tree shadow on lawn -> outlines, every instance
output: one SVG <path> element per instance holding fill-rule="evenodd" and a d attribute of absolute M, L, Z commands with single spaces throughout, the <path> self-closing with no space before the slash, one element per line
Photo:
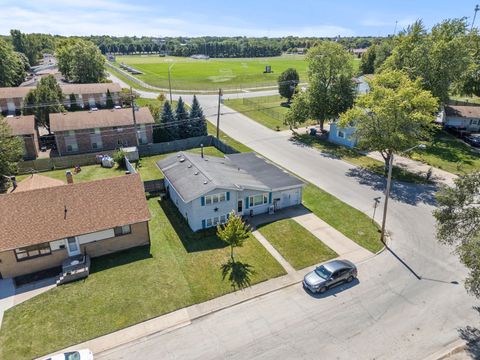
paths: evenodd
<path fill-rule="evenodd" d="M 419 203 L 425 203 L 429 205 L 435 205 L 436 203 L 435 194 L 439 187 L 432 185 L 414 184 L 397 181 L 392 181 L 392 185 L 390 195 L 392 199 L 411 205 L 415 205 Z M 386 179 L 382 176 L 373 173 L 365 169 L 357 168 L 352 168 L 347 173 L 346 175 L 357 179 L 360 184 L 369 186 L 375 190 L 384 192 L 386 187 Z"/>
<path fill-rule="evenodd" d="M 161 207 L 176 233 L 180 239 L 187 252 L 195 252 L 225 248 L 227 244 L 219 239 L 216 234 L 216 229 L 215 227 L 195 232 L 192 231 L 186 221 L 180 213 L 177 207 L 168 199 L 158 200 Z"/>
<path fill-rule="evenodd" d="M 480 329 L 470 326 L 466 326 L 458 330 L 461 339 L 462 339 L 466 342 L 466 346 L 465 351 L 471 358 L 476 360 L 480 360 Z M 480 313 L 480 307 L 474 307 L 475 310 Z"/>
<path fill-rule="evenodd" d="M 141 246 L 132 248 L 119 252 L 98 257 L 92 259 L 91 262 L 90 274 L 106 270 L 131 263 L 141 260 L 152 258 L 150 250 L 150 245 L 145 246 Z"/>

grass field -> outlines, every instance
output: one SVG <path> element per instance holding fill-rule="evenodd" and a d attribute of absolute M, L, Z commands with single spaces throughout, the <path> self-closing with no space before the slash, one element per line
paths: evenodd
<path fill-rule="evenodd" d="M 190 58 L 129 55 L 130 56 L 118 56 L 116 60 L 118 64 L 123 62 L 143 72 L 138 78 L 151 85 L 164 88 L 168 88 L 168 67 L 171 66 L 171 76 L 172 88 L 176 89 L 197 90 L 212 90 L 220 87 L 225 89 L 234 88 L 247 88 L 276 85 L 277 79 L 281 72 L 290 67 L 296 68 L 299 73 L 301 81 L 306 81 L 307 65 L 303 55 L 286 55 L 268 58 L 252 58 L 195 60 Z M 272 66 L 272 73 L 264 73 L 266 65 Z M 352 58 L 354 67 L 358 69 L 359 61 Z"/>
<path fill-rule="evenodd" d="M 258 230 L 293 267 L 297 270 L 303 269 L 308 266 L 323 262 L 338 256 L 335 252 L 295 221 L 291 219 L 285 219 L 259 226 Z"/>
<path fill-rule="evenodd" d="M 285 130 L 289 128 L 289 126 L 284 124 L 285 116 L 289 108 L 281 105 L 287 100 L 277 95 L 273 95 L 271 96 L 267 96 L 251 98 L 231 99 L 224 101 L 225 105 L 245 115 L 259 123 L 273 130 Z M 308 121 L 303 125 L 311 125 L 315 124 L 315 121 Z"/>
<path fill-rule="evenodd" d="M 425 144 L 428 146 L 420 151 L 413 151 L 410 155 L 411 158 L 421 161 L 430 165 L 458 175 L 463 175 L 480 169 L 480 152 L 476 152 L 473 148 L 446 132 L 439 130 L 434 136 L 432 141 Z"/>

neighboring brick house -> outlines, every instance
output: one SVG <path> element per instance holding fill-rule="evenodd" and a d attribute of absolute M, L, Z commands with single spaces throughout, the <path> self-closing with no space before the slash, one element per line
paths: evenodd
<path fill-rule="evenodd" d="M 70 95 L 75 94 L 77 105 L 83 108 L 87 105 L 91 107 L 95 106 L 100 107 L 106 105 L 107 95 L 107 90 L 111 92 L 112 99 L 115 104 L 118 104 L 118 95 L 121 90 L 121 86 L 116 83 L 96 83 L 92 84 L 59 84 L 65 97 L 64 104 L 67 108 L 70 107 Z M 19 115 L 23 105 L 23 101 L 28 92 L 36 87 L 27 86 L 25 87 L 8 87 L 0 88 L 0 113 L 4 115 Z"/>
<path fill-rule="evenodd" d="M 38 155 L 38 148 L 39 144 L 37 131 L 35 127 L 35 120 L 33 115 L 23 116 L 8 117 L 5 119 L 11 130 L 12 135 L 20 137 L 22 140 L 24 148 L 23 159 L 28 160 L 36 159 Z"/>
<path fill-rule="evenodd" d="M 95 152 L 106 150 L 113 150 L 120 147 L 136 146 L 135 131 L 131 107 L 124 109 L 112 109 L 93 111 L 87 111 L 50 114 L 50 129 L 55 135 L 56 143 L 59 155 L 62 156 L 72 154 Z M 153 129 L 154 120 L 148 108 L 144 107 L 135 112 L 137 125 L 139 143 L 140 145 L 152 143 Z"/>
<path fill-rule="evenodd" d="M 150 238 L 148 224 L 150 217 L 142 181 L 138 174 L 133 174 L 95 181 L 55 186 L 54 182 L 50 187 L 43 182 L 42 188 L 23 191 L 16 191 L 0 196 L 0 278 L 10 278 L 60 266 L 67 258 L 84 254 L 95 257 L 135 247 L 150 244 Z"/>
<path fill-rule="evenodd" d="M 443 120 L 445 127 L 450 128 L 454 128 L 465 131 L 470 132 L 480 132 L 480 106 L 458 106 L 450 105 L 445 107 L 445 115 Z"/>

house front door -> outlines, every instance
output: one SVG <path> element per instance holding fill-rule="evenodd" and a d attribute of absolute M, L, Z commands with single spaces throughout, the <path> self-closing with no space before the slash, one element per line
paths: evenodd
<path fill-rule="evenodd" d="M 237 211 L 238 214 L 242 215 L 243 213 L 243 200 L 238 200 Z"/>
<path fill-rule="evenodd" d="M 75 237 L 69 237 L 71 238 L 67 238 L 67 248 L 69 256 L 73 256 L 81 254 L 80 253 L 80 247 L 78 241 L 79 240 Z"/>

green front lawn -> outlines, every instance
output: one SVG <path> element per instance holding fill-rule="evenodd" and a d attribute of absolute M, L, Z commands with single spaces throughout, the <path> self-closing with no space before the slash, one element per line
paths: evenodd
<path fill-rule="evenodd" d="M 232 288 L 228 281 L 222 279 L 220 266 L 229 259 L 229 248 L 216 237 L 214 230 L 193 233 L 170 200 L 159 202 L 157 198 L 150 198 L 148 204 L 152 217 L 150 222 L 151 246 L 137 248 L 127 251 L 98 258 L 92 260 L 92 272 L 87 279 L 55 288 L 9 310 L 5 314 L 0 334 L 0 359 L 7 360 L 29 359 L 106 334 L 154 317 L 231 292 Z M 252 284 L 285 274 L 284 270 L 253 236 L 245 242 L 243 247 L 235 250 L 236 259 L 249 264 L 253 267 Z"/>
<path fill-rule="evenodd" d="M 291 218 L 277 221 L 258 227 L 259 231 L 292 266 L 297 270 L 335 258 L 339 255 L 323 243 L 316 237 Z"/>
<path fill-rule="evenodd" d="M 303 190 L 303 205 L 324 221 L 337 230 L 361 246 L 372 252 L 376 253 L 383 248 L 383 244 L 380 240 L 380 235 L 377 227 L 367 215 L 345 203 L 332 195 L 311 184 L 307 184 Z"/>
<path fill-rule="evenodd" d="M 428 164 L 434 167 L 459 175 L 463 175 L 480 169 L 480 152 L 475 152 L 473 148 L 448 133 L 444 131 L 437 131 L 431 143 L 426 143 L 427 147 L 419 151 L 415 151 L 410 154 L 411 158 Z"/>
<path fill-rule="evenodd" d="M 220 130 L 219 135 L 221 141 L 226 144 L 232 147 L 238 151 L 241 152 L 253 152 L 253 150 L 249 148 L 249 147 L 238 141 L 230 137 Z M 209 135 L 217 136 L 216 135 L 216 130 L 217 130 L 216 126 L 211 123 L 207 120 L 207 130 Z"/>
<path fill-rule="evenodd" d="M 329 142 L 328 140 L 306 134 L 297 134 L 292 137 L 292 141 L 297 141 L 309 146 L 313 147 L 336 158 L 340 159 L 380 175 L 384 176 L 384 163 L 361 154 L 353 149 L 349 148 Z M 392 177 L 395 180 L 417 183 L 426 183 L 426 179 L 424 175 L 410 172 L 398 166 L 393 166 Z"/>

